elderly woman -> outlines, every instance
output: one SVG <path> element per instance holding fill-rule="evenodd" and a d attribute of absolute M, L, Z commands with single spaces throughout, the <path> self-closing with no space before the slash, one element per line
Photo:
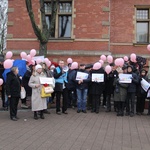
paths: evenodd
<path fill-rule="evenodd" d="M 21 86 L 21 84 L 19 83 L 21 83 L 19 78 L 18 73 L 19 72 L 17 67 L 12 67 L 10 72 L 7 74 L 6 87 L 6 93 L 8 97 L 10 104 L 10 119 L 14 121 L 17 121 L 18 117 L 17 116 L 17 108 L 20 96 Z"/>
<path fill-rule="evenodd" d="M 30 78 L 28 85 L 29 83 L 29 85 L 32 89 L 32 99 L 31 97 L 32 103 L 32 111 L 34 111 L 34 119 L 37 120 L 38 118 L 37 112 L 40 111 L 40 118 L 43 119 L 44 119 L 43 110 L 47 109 L 47 105 L 46 98 L 41 98 L 41 93 L 42 85 L 40 83 L 40 79 L 38 78 L 46 76 L 45 75 L 42 71 L 42 66 L 38 64 L 38 65 L 35 66 L 35 71 Z"/>

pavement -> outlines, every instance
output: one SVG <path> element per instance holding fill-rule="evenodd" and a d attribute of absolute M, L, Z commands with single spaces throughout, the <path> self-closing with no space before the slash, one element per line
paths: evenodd
<path fill-rule="evenodd" d="M 13 121 L 9 119 L 9 112 L 0 110 L 0 150 L 150 150 L 150 116 L 146 116 L 147 110 L 145 110 L 145 115 L 139 116 L 136 115 L 133 117 L 126 116 L 122 117 L 117 117 L 115 112 L 106 113 L 104 108 L 100 108 L 100 114 L 92 113 L 89 110 L 86 114 L 84 113 L 78 113 L 71 108 L 67 109 L 69 114 L 65 114 L 57 115 L 54 108 L 50 109 L 51 114 L 45 114 L 45 119 L 33 120 L 33 112 L 29 109 L 23 109 L 19 108 L 18 113 L 19 121 Z"/>

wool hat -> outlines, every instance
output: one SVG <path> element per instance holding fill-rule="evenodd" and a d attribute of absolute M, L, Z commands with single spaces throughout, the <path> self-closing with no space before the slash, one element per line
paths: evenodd
<path fill-rule="evenodd" d="M 39 64 L 38 63 L 35 67 L 35 70 L 42 69 L 42 66 Z"/>

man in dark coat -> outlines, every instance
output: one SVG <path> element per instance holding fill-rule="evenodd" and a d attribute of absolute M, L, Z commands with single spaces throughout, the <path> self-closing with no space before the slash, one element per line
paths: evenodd
<path fill-rule="evenodd" d="M 17 67 L 12 67 L 11 70 L 12 71 L 7 74 L 6 87 L 6 93 L 8 97 L 10 105 L 10 119 L 14 121 L 17 121 L 18 117 L 17 116 L 17 108 L 20 96 L 21 87 L 20 80 L 18 74 L 19 71 Z"/>

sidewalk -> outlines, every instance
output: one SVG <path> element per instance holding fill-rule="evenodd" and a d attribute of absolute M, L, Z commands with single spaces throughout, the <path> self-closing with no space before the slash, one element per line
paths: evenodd
<path fill-rule="evenodd" d="M 34 120 L 31 110 L 25 110 L 19 109 L 18 114 L 19 120 L 15 122 L 10 120 L 8 111 L 0 111 L 0 150 L 150 150 L 150 116 L 145 115 L 141 116 L 129 117 L 126 116 L 122 117 L 117 117 L 115 112 L 106 113 L 102 107 L 99 114 L 91 113 L 89 110 L 87 114 L 81 113 L 76 113 L 76 110 L 68 109 L 69 114 L 67 115 L 63 114 L 58 116 L 55 112 L 55 109 L 50 109 L 51 114 L 45 114 L 45 119 Z"/>

